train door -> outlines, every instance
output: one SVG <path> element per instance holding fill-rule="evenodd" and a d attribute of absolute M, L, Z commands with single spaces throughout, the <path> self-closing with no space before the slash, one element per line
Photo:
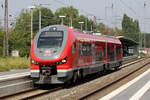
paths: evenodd
<path fill-rule="evenodd" d="M 96 63 L 95 54 L 95 43 L 92 43 L 92 47 L 91 45 L 92 49 L 92 64 L 95 64 Z"/>
<path fill-rule="evenodd" d="M 72 67 L 76 67 L 77 65 L 78 54 L 77 53 L 77 43 L 75 41 L 72 45 L 71 49 L 72 57 Z"/>
<path fill-rule="evenodd" d="M 107 44 L 107 62 L 110 62 L 110 46 L 111 45 Z"/>
<path fill-rule="evenodd" d="M 106 62 L 106 58 L 107 56 L 106 51 L 107 53 L 107 46 L 105 42 L 102 48 L 103 50 L 103 62 Z"/>
<path fill-rule="evenodd" d="M 114 44 L 112 42 L 110 45 L 110 54 L 109 52 L 110 58 L 110 62 L 114 62 L 115 58 L 114 52 L 115 54 L 114 48 Z"/>
<path fill-rule="evenodd" d="M 114 59 L 116 62 L 117 58 L 116 47 L 115 43 L 114 45 Z"/>
<path fill-rule="evenodd" d="M 105 50 L 104 48 L 105 53 L 105 57 L 104 62 L 107 63 L 108 62 L 107 57 L 108 56 L 107 53 L 108 51 L 107 50 L 108 46 L 107 48 L 108 44 L 106 41 L 105 46 Z"/>

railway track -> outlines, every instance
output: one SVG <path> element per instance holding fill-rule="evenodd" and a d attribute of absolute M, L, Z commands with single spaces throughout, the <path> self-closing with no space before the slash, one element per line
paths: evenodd
<path fill-rule="evenodd" d="M 27 90 L 17 93 L 9 95 L 5 95 L 7 96 L 0 97 L 0 100 L 25 100 L 32 99 L 32 98 L 41 96 L 45 94 L 55 92 L 64 88 L 61 86 L 62 87 L 57 87 L 55 86 L 53 87 L 47 87 L 49 88 L 43 87 L 38 87 Z"/>
<path fill-rule="evenodd" d="M 136 63 L 140 62 L 149 58 L 150 58 L 150 57 L 144 57 L 146 58 L 141 58 L 134 61 L 128 62 L 123 63 L 123 65 L 119 68 L 124 68 Z"/>
<path fill-rule="evenodd" d="M 41 97 L 48 94 L 55 94 L 55 91 L 57 95 L 57 91 L 59 93 L 58 91 L 63 91 L 65 90 L 62 85 L 61 87 L 58 86 L 54 87 L 56 86 L 52 87 L 54 88 L 47 89 L 43 89 L 42 87 L 42 89 L 38 87 L 37 88 L 33 88 L 28 90 L 13 94 L 5 96 L 0 97 L 0 99 L 5 100 L 5 99 L 10 100 L 14 99 L 19 100 L 25 100 L 30 99 L 37 98 L 41 96 Z M 125 75 L 122 77 L 121 77 L 118 79 L 112 82 L 111 82 L 105 86 L 101 86 L 98 90 L 94 90 L 90 93 L 87 92 L 85 96 L 85 93 L 83 96 L 79 96 L 79 97 L 75 99 L 82 99 L 86 98 L 91 95 L 111 85 L 116 83 L 118 81 L 124 78 L 125 78 L 138 70 L 139 70 L 144 66 L 148 64 L 147 62 L 146 64 L 145 64 L 134 71 L 131 72 L 126 75 Z M 133 65 L 131 64 L 136 64 L 137 62 L 141 62 L 149 58 L 141 58 L 143 59 L 139 59 L 133 62 L 125 64 L 121 66 L 121 69 L 125 69 L 127 67 Z M 59 97 L 62 99 L 66 99 L 67 98 L 66 97 L 71 98 L 69 97 L 68 96 L 70 95 L 66 96 L 64 96 L 65 98 L 63 98 Z M 72 95 L 77 92 L 71 92 L 71 96 Z M 66 90 L 68 91 L 72 91 L 71 88 L 69 89 Z M 81 85 L 78 86 L 82 86 L 82 82 Z M 102 75 L 101 79 L 103 77 Z M 73 86 L 72 88 L 74 88 Z"/>
<path fill-rule="evenodd" d="M 146 63 L 145 63 L 138 68 L 125 75 L 124 76 L 119 78 L 120 79 L 115 80 L 112 82 L 102 87 L 95 91 L 84 96 L 78 99 L 85 100 L 89 99 L 87 98 L 92 96 L 93 95 L 94 95 L 99 92 L 107 88 L 108 88 L 113 85 L 121 81 L 131 75 L 137 72 L 145 67 L 147 67 L 147 65 L 150 66 L 150 61 Z M 136 64 L 134 63 L 139 63 L 140 65 L 140 62 L 144 61 L 142 60 L 150 59 L 150 57 L 147 58 L 139 59 L 130 63 L 124 64 L 125 65 L 121 66 L 121 69 L 128 67 L 131 65 Z"/>

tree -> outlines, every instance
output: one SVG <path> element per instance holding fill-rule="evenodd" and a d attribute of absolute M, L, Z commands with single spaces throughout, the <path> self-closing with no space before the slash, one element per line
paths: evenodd
<path fill-rule="evenodd" d="M 41 28 L 51 25 L 56 24 L 56 21 L 53 13 L 50 9 L 46 8 L 44 8 L 39 6 L 33 10 L 33 32 L 35 33 L 39 31 L 39 10 L 41 10 Z"/>
<path fill-rule="evenodd" d="M 72 6 L 69 7 L 63 7 L 56 10 L 55 15 L 57 18 L 58 19 L 59 19 L 57 22 L 57 24 L 60 24 L 61 22 L 61 18 L 60 20 L 59 16 L 63 16 L 61 15 L 66 16 L 64 19 L 64 25 L 70 26 L 71 17 L 73 20 L 72 19 L 73 27 L 74 27 L 75 22 L 76 24 L 76 20 L 75 20 L 79 15 L 78 10 L 77 9 L 72 7 Z"/>
<path fill-rule="evenodd" d="M 80 29 L 81 24 L 80 26 L 79 22 L 84 22 L 82 25 L 82 29 L 87 31 L 91 31 L 91 26 L 93 28 L 94 24 L 94 22 L 90 19 L 87 17 L 83 15 L 81 15 L 76 18 L 76 23 L 74 25 L 75 28 Z M 95 29 L 93 29 L 93 30 L 94 30 Z"/>
<path fill-rule="evenodd" d="M 3 43 L 4 31 L 3 32 L 2 28 L 0 28 L 0 56 L 2 56 L 3 47 Z"/>
<path fill-rule="evenodd" d="M 19 50 L 20 54 L 20 56 L 24 56 L 28 54 L 29 54 L 30 50 L 29 52 L 30 44 L 30 20 L 31 22 L 30 18 L 31 20 L 30 12 L 27 10 L 25 10 L 23 9 L 20 14 L 18 18 L 16 19 L 16 23 L 13 24 L 13 26 L 14 30 L 10 33 L 9 38 L 9 51 L 15 50 Z M 20 51 L 28 52 L 26 54 Z"/>
<path fill-rule="evenodd" d="M 147 33 L 146 36 L 146 43 L 147 41 L 146 46 L 146 47 L 150 48 L 150 34 Z"/>
<path fill-rule="evenodd" d="M 106 34 L 105 30 L 106 32 L 106 26 L 102 23 L 101 23 L 97 25 L 97 29 L 100 33 L 105 34 Z"/>
<path fill-rule="evenodd" d="M 18 49 L 20 53 L 20 56 L 24 56 L 29 55 L 30 49 L 30 45 L 31 29 L 31 15 L 29 10 L 27 10 L 23 9 L 20 14 L 16 21 L 16 23 L 13 23 L 13 27 L 14 29 L 9 36 L 9 49 L 10 51 Z M 51 10 L 46 8 L 40 7 L 41 8 L 37 7 L 34 9 L 33 10 L 33 30 L 34 36 L 39 30 L 39 9 L 41 10 L 42 14 L 42 27 L 46 27 L 46 26 L 55 24 L 56 22 L 54 20 L 54 15 Z"/>
<path fill-rule="evenodd" d="M 88 18 L 87 18 L 83 15 L 79 15 L 81 16 L 78 16 L 77 20 L 74 26 L 75 28 L 80 29 L 81 27 L 79 26 L 81 26 L 79 22 L 84 22 L 82 25 L 82 30 L 85 30 L 86 28 L 85 29 L 86 25 L 84 24 L 88 24 Z"/>
<path fill-rule="evenodd" d="M 117 36 L 121 34 L 121 30 L 116 27 L 115 29 L 109 27 L 102 23 L 101 23 L 97 25 L 97 31 L 98 31 L 104 35 L 107 35 L 114 36 L 115 31 Z"/>
<path fill-rule="evenodd" d="M 80 29 L 80 24 L 78 23 L 82 21 L 85 23 L 81 26 L 83 26 L 83 30 L 85 30 L 85 24 L 87 24 L 87 30 L 90 31 L 91 30 L 91 26 L 93 26 L 93 21 L 89 19 L 87 19 L 89 18 L 83 15 L 79 15 L 78 10 L 79 9 L 74 8 L 71 6 L 69 7 L 63 7 L 56 10 L 55 14 L 55 18 L 57 18 L 58 22 L 57 20 L 57 24 L 60 24 L 61 22 L 61 18 L 60 20 L 59 16 L 67 16 L 63 19 L 64 21 L 64 23 L 63 24 L 68 26 L 72 26 L 70 24 L 72 18 L 72 24 L 74 28 L 76 28 Z"/>
<path fill-rule="evenodd" d="M 122 35 L 124 35 L 124 36 L 132 39 L 138 42 L 139 40 L 139 35 L 140 31 L 139 24 L 138 20 L 134 20 L 126 15 L 127 14 L 124 14 L 122 24 Z"/>

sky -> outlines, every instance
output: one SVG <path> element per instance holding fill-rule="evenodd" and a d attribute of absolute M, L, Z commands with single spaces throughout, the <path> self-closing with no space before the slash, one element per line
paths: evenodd
<path fill-rule="evenodd" d="M 44 7 L 50 8 L 53 12 L 57 11 L 55 10 L 62 7 L 72 6 L 78 9 L 80 14 L 82 14 L 88 17 L 89 18 L 93 19 L 93 16 L 96 16 L 97 20 L 97 23 L 103 23 L 111 27 L 115 27 L 116 26 L 119 28 L 121 28 L 121 21 L 124 13 L 126 13 L 128 16 L 133 18 L 134 19 L 138 19 L 140 24 L 141 31 L 144 32 L 148 32 L 150 33 L 150 10 L 150 1 L 148 0 L 8 0 L 9 6 L 8 4 L 9 11 L 9 15 L 13 15 L 9 18 L 10 21 L 15 20 L 15 19 L 19 14 L 23 8 L 26 9 L 30 6 L 32 5 L 36 5 L 43 4 L 43 8 Z M 0 19 L 3 24 L 4 11 L 4 8 L 0 7 Z M 6 0 L 0 0 L 0 5 L 4 4 L 4 1 Z M 144 9 L 144 1 L 146 5 Z"/>

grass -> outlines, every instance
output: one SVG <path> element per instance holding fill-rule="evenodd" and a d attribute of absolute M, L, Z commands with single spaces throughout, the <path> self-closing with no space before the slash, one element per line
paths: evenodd
<path fill-rule="evenodd" d="M 0 58 L 0 72 L 8 71 L 14 69 L 26 69 L 30 67 L 30 58 L 28 58 L 28 59 L 24 57 L 25 58 L 17 57 L 7 57 L 5 58 Z"/>

